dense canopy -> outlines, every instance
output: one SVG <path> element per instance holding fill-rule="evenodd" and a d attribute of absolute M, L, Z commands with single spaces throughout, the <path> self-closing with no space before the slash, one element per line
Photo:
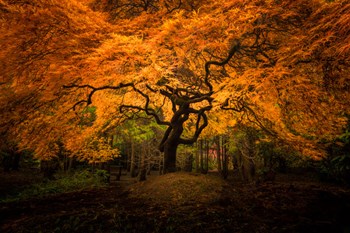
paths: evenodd
<path fill-rule="evenodd" d="M 120 125 L 125 119 L 142 112 L 151 117 L 166 129 L 159 149 L 167 153 L 176 153 L 177 144 L 191 144 L 204 135 L 214 135 L 222 133 L 239 123 L 248 122 L 265 131 L 268 135 L 294 147 L 307 156 L 319 157 L 324 155 L 323 141 L 331 141 L 344 131 L 350 111 L 350 42 L 350 5 L 348 0 L 327 1 L 323 0 L 227 0 L 212 1 L 190 0 L 157 0 L 139 1 L 117 0 L 40 0 L 26 1 L 0 0 L 0 70 L 0 123 L 1 145 L 5 146 L 12 142 L 18 143 L 20 149 L 34 149 L 37 157 L 43 159 L 55 156 L 57 149 L 57 141 L 62 141 L 69 151 L 81 151 L 92 138 Z M 167 146 L 173 149 L 167 152 Z M 84 153 L 77 153 L 84 158 Z"/>

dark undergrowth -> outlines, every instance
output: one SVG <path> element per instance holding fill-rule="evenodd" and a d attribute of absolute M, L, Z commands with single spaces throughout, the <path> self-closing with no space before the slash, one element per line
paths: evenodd
<path fill-rule="evenodd" d="M 162 176 L 152 176 L 146 182 L 136 183 L 122 175 L 121 181 L 105 187 L 96 187 L 91 189 L 52 194 L 45 197 L 38 197 L 0 204 L 1 232 L 345 232 L 350 232 L 350 223 L 348 219 L 350 208 L 350 192 L 348 188 L 321 183 L 307 179 L 303 176 L 294 176 L 282 175 L 274 182 L 268 182 L 257 184 L 246 184 L 233 179 L 226 181 L 220 179 L 216 174 L 200 175 L 181 173 L 175 173 Z"/>

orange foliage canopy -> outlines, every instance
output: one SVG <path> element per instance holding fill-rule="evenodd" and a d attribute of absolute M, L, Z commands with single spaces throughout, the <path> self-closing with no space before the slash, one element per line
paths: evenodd
<path fill-rule="evenodd" d="M 80 78 L 82 66 L 81 61 L 85 59 L 108 37 L 110 27 L 105 21 L 103 15 L 93 12 L 79 1 L 0 1 L 1 44 L 0 59 L 1 75 L 0 82 L 1 130 L 3 145 L 13 140 L 21 143 L 21 148 L 35 148 L 37 154 L 43 157 L 55 156 L 54 142 L 65 134 L 74 125 L 66 124 L 73 114 L 64 114 L 67 110 L 72 97 L 62 91 L 63 84 Z"/>
<path fill-rule="evenodd" d="M 224 61 L 233 45 L 239 45 L 239 49 L 225 66 L 211 66 L 209 79 L 213 89 L 213 101 L 209 116 L 209 125 L 203 133 L 208 134 L 223 133 L 228 126 L 233 126 L 238 120 L 253 121 L 273 135 L 293 144 L 307 155 L 321 156 L 317 142 L 334 138 L 343 128 L 346 122 L 345 117 L 349 112 L 350 3 L 346 0 L 328 2 L 321 0 L 299 0 L 275 1 L 271 0 L 189 1 L 108 1 L 109 5 L 104 1 L 53 0 L 48 2 L 43 0 L 23 1 L 0 0 L 0 69 L 0 130 L 2 139 L 18 141 L 22 148 L 34 148 L 38 157 L 45 158 L 55 155 L 54 144 L 60 138 L 72 152 L 80 149 L 84 141 L 104 129 L 107 121 L 110 125 L 117 125 L 123 115 L 119 110 L 120 105 L 144 106 L 145 98 L 129 86 L 91 93 L 91 89 L 106 86 L 117 87 L 121 84 L 131 83 L 150 98 L 149 106 L 155 109 L 161 109 L 166 121 L 172 117 L 172 104 L 159 93 L 165 85 L 173 88 L 190 87 L 199 91 L 208 92 L 208 86 L 204 84 L 206 61 Z M 90 99 L 96 108 L 97 117 L 92 126 L 78 125 L 85 102 L 75 103 Z M 186 126 L 190 129 L 196 121 L 195 116 L 191 116 Z M 86 86 L 82 88 L 61 88 L 65 85 Z M 206 103 L 195 103 L 195 108 L 203 107 Z M 141 3 L 149 3 L 147 10 Z"/>

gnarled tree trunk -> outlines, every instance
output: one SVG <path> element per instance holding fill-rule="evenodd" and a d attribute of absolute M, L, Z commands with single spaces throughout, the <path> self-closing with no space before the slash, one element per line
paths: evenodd
<path fill-rule="evenodd" d="M 176 167 L 176 156 L 178 145 L 178 143 L 174 142 L 170 143 L 166 143 L 164 147 L 164 160 L 163 173 L 169 173 L 174 172 L 177 170 Z"/>

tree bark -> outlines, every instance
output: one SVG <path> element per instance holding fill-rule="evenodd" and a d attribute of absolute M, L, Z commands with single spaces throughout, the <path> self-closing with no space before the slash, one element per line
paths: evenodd
<path fill-rule="evenodd" d="M 200 140 L 200 170 L 202 174 L 204 169 L 204 165 L 203 162 L 204 164 L 203 157 L 203 140 Z"/>
<path fill-rule="evenodd" d="M 159 157 L 158 155 L 159 159 L 158 161 L 159 163 L 159 175 L 162 175 L 164 171 L 164 153 L 162 156 L 162 152 L 159 152 Z"/>
<path fill-rule="evenodd" d="M 178 144 L 176 142 L 174 143 L 167 143 L 164 148 L 164 165 L 163 170 L 164 174 L 167 173 L 176 172 L 176 156 Z"/>
<path fill-rule="evenodd" d="M 209 140 L 205 139 L 205 144 L 206 148 L 205 152 L 206 150 L 205 162 L 205 166 L 204 173 L 207 174 L 209 169 L 209 155 L 210 151 L 209 144 Z"/>
<path fill-rule="evenodd" d="M 138 181 L 145 181 L 146 179 L 146 172 L 145 159 L 147 151 L 148 151 L 146 147 L 148 146 L 144 144 L 148 143 L 146 142 L 144 142 L 142 146 L 143 148 L 142 152 L 141 153 L 140 165 L 139 168 Z"/>
<path fill-rule="evenodd" d="M 135 142 L 133 141 L 131 141 L 131 152 L 130 167 L 130 175 L 131 177 L 135 177 L 136 175 L 136 171 L 135 167 L 136 163 L 135 154 Z"/>
<path fill-rule="evenodd" d="M 221 149 L 220 136 L 217 136 L 216 139 L 216 144 L 217 160 L 217 167 L 219 173 L 220 171 L 220 174 L 222 169 L 221 164 Z"/>
<path fill-rule="evenodd" d="M 15 151 L 13 156 L 13 160 L 12 169 L 16 171 L 18 171 L 20 166 L 20 161 L 21 153 L 16 151 Z"/>
<path fill-rule="evenodd" d="M 74 166 L 75 162 L 75 158 L 72 156 L 69 157 L 68 169 L 67 170 L 68 172 L 71 171 Z"/>
<path fill-rule="evenodd" d="M 193 154 L 191 153 L 186 153 L 185 164 L 184 171 L 188 172 L 192 172 L 193 166 L 192 167 L 193 159 Z"/>
<path fill-rule="evenodd" d="M 152 146 L 151 141 L 149 145 L 148 143 L 148 153 L 146 161 L 146 173 L 147 177 L 149 175 L 151 175 L 151 170 L 153 162 L 152 153 Z"/>
<path fill-rule="evenodd" d="M 198 141 L 196 144 L 197 148 L 195 160 L 196 168 L 195 166 L 196 173 L 199 173 L 200 169 L 199 164 L 199 146 Z"/>
<path fill-rule="evenodd" d="M 125 146 L 126 156 L 126 171 L 129 172 L 130 172 L 131 166 L 131 145 L 128 143 L 127 142 Z"/>
<path fill-rule="evenodd" d="M 222 142 L 221 144 L 222 150 L 221 155 L 222 153 L 222 171 L 221 173 L 223 178 L 226 179 L 227 179 L 228 175 L 228 157 L 226 145 L 226 140 L 223 136 L 222 138 Z"/>

